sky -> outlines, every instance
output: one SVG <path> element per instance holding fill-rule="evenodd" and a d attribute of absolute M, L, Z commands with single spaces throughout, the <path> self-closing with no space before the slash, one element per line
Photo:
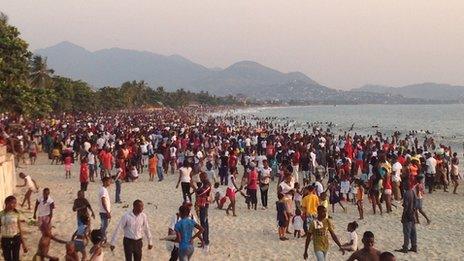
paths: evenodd
<path fill-rule="evenodd" d="M 242 60 L 252 60 L 283 72 L 300 71 L 322 84 L 336 89 L 351 89 L 367 84 L 378 84 L 396 86 L 426 82 L 434 82 L 464 85 L 464 0 L 333 0 L 211 0 L 72 0 L 0 0 L 0 10 L 8 15 L 10 23 L 18 27 L 24 39 L 29 42 L 32 50 L 47 47 L 63 41 L 70 41 L 91 51 L 114 47 L 149 51 L 166 55 L 177 54 L 208 67 L 225 67 Z"/>

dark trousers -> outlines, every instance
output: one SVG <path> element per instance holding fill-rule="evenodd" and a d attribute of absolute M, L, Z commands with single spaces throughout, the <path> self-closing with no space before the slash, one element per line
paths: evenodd
<path fill-rule="evenodd" d="M 121 195 L 121 180 L 117 179 L 115 182 L 116 187 L 115 192 L 115 201 L 116 203 L 121 202 L 120 193 Z"/>
<path fill-rule="evenodd" d="M 137 261 L 141 261 L 142 257 L 142 251 L 143 243 L 142 239 L 136 240 L 131 239 L 124 237 L 123 241 L 123 245 L 125 256 L 125 260 L 128 261 L 133 261 L 131 260 Z"/>
<path fill-rule="evenodd" d="M 219 168 L 220 184 L 223 185 L 228 185 L 228 167 L 222 166 Z"/>
<path fill-rule="evenodd" d="M 268 192 L 269 186 L 267 185 L 265 186 L 261 186 L 260 188 L 261 202 L 263 207 L 267 207 L 268 201 Z"/>
<path fill-rule="evenodd" d="M 203 239 L 205 243 L 205 245 L 209 245 L 209 232 L 208 213 L 208 206 L 204 206 L 206 207 L 200 207 L 199 210 L 199 215 L 200 223 L 204 230 L 202 234 Z"/>
<path fill-rule="evenodd" d="M 81 191 L 87 191 L 88 182 L 81 182 L 80 185 L 81 183 L 80 187 Z"/>
<path fill-rule="evenodd" d="M 432 193 L 434 186 L 434 181 L 435 183 L 434 176 L 433 174 L 426 174 L 425 177 L 425 185 L 428 187 L 429 193 Z"/>
<path fill-rule="evenodd" d="M 403 230 L 404 240 L 403 249 L 408 249 L 409 243 L 410 241 L 411 245 L 411 248 L 416 249 L 417 249 L 417 237 L 416 230 L 415 221 L 407 221 L 403 223 Z"/>
<path fill-rule="evenodd" d="M 187 200 L 188 197 L 190 203 L 191 201 L 192 203 L 190 192 L 190 183 L 188 182 L 181 182 L 182 194 L 184 202 Z"/>
<path fill-rule="evenodd" d="M 176 261 L 178 260 L 179 252 L 179 248 L 175 246 L 174 246 L 172 251 L 171 252 L 171 256 L 169 260 L 170 261 Z"/>
<path fill-rule="evenodd" d="M 20 236 L 18 235 L 12 238 L 6 238 L 2 237 L 1 240 L 1 247 L 3 252 L 3 256 L 5 260 L 6 261 L 19 261 L 19 256 L 21 243 Z"/>

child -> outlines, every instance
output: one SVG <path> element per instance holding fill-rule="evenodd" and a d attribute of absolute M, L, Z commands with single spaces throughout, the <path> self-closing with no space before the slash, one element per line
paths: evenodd
<path fill-rule="evenodd" d="M 212 182 L 216 183 L 217 179 L 217 176 L 214 170 L 213 169 L 213 165 L 209 160 L 206 164 L 206 172 L 208 179 L 212 184 Z"/>
<path fill-rule="evenodd" d="M 43 260 L 46 258 L 53 261 L 57 261 L 60 259 L 57 257 L 53 257 L 48 254 L 50 246 L 51 240 L 55 241 L 62 244 L 66 244 L 67 242 L 63 240 L 57 238 L 52 234 L 51 230 L 51 226 L 47 223 L 43 223 L 40 228 L 42 235 L 39 241 L 38 248 L 37 252 L 36 253 L 33 258 L 34 261 L 37 260 Z"/>
<path fill-rule="evenodd" d="M 71 171 L 73 159 L 72 154 L 68 153 L 65 156 L 64 160 L 65 172 L 65 177 L 66 179 L 71 178 Z"/>
<path fill-rule="evenodd" d="M 19 177 L 24 180 L 24 184 L 22 185 L 17 185 L 17 187 L 26 187 L 26 185 L 28 189 L 26 193 L 25 194 L 21 207 L 23 207 L 27 200 L 28 206 L 28 210 L 31 210 L 31 203 L 30 198 L 32 193 L 37 193 L 39 188 L 37 185 L 36 181 L 29 176 L 21 172 L 20 174 L 19 172 Z"/>
<path fill-rule="evenodd" d="M 356 202 L 359 214 L 359 219 L 362 220 L 363 218 L 363 206 L 364 190 L 363 181 L 359 179 L 359 180 L 355 181 L 357 182 L 356 199 Z"/>
<path fill-rule="evenodd" d="M 302 196 L 299 183 L 297 181 L 294 185 L 294 192 L 293 201 L 294 199 L 296 209 L 301 209 L 301 204 Z"/>
<path fill-rule="evenodd" d="M 149 181 L 154 181 L 154 178 L 157 174 L 157 165 L 158 161 L 157 156 L 156 158 L 154 154 L 150 154 L 149 157 L 148 161 L 149 175 L 150 176 Z"/>
<path fill-rule="evenodd" d="M 287 209 L 286 204 L 284 200 L 284 196 L 281 192 L 278 195 L 278 200 L 276 203 L 277 215 L 277 219 L 279 228 L 278 231 L 279 235 L 279 239 L 282 241 L 288 240 L 289 239 L 285 237 L 287 224 L 289 218 Z"/>
<path fill-rule="evenodd" d="M 322 192 L 320 198 L 320 200 L 319 205 L 324 206 L 327 210 L 329 206 L 329 201 L 327 197 L 327 193 L 326 192 Z M 327 218 L 329 217 L 327 212 Z"/>
<path fill-rule="evenodd" d="M 340 200 L 340 188 L 336 179 L 334 179 L 334 181 L 330 184 L 328 189 L 329 191 L 330 196 L 329 197 L 329 201 L 332 206 L 332 211 L 334 214 L 335 204 L 337 204 L 338 203 L 342 208 L 345 212 L 346 211 L 345 207 L 343 205 Z"/>
<path fill-rule="evenodd" d="M 299 239 L 301 236 L 301 232 L 303 229 L 303 220 L 301 216 L 301 210 L 297 208 L 295 211 L 295 215 L 292 219 L 293 226 L 294 230 L 294 237 L 298 236 Z"/>
<path fill-rule="evenodd" d="M 220 186 L 219 182 L 217 182 L 214 184 L 213 193 L 212 193 L 214 196 L 214 202 L 218 203 L 217 204 L 217 208 L 221 210 L 226 200 L 225 194 L 223 190 L 221 190 L 219 186 Z"/>
<path fill-rule="evenodd" d="M 82 255 L 82 260 L 86 260 L 86 247 L 88 240 L 88 236 L 90 232 L 90 219 L 87 215 L 82 218 L 82 223 L 80 224 L 79 225 L 77 229 L 74 233 L 72 237 L 72 240 L 74 243 L 75 252 L 80 252 Z"/>
<path fill-rule="evenodd" d="M 67 243 L 66 244 L 66 250 L 65 261 L 79 261 L 79 259 L 76 251 L 75 246 L 73 242 L 69 242 Z M 82 260 L 84 260 L 83 258 Z"/>
<path fill-rule="evenodd" d="M 104 254 L 103 250 L 102 245 L 104 242 L 104 235 L 99 228 L 91 231 L 90 236 L 91 241 L 93 245 L 89 252 L 90 252 L 91 256 L 90 261 L 104 260 Z"/>
<path fill-rule="evenodd" d="M 86 157 L 82 158 L 81 157 L 80 175 L 81 190 L 86 192 L 89 181 L 89 169 L 88 162 Z"/>
<path fill-rule="evenodd" d="M 352 221 L 354 222 L 350 222 L 347 227 L 349 242 L 342 245 L 342 248 L 347 251 L 356 251 L 358 248 L 358 236 L 355 230 L 357 229 L 358 225 L 356 221 Z"/>

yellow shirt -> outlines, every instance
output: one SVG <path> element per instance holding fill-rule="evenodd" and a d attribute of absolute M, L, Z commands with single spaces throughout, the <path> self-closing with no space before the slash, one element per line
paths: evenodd
<path fill-rule="evenodd" d="M 307 215 L 316 216 L 317 214 L 317 208 L 319 205 L 319 199 L 317 195 L 313 194 L 309 194 L 302 199 L 302 207 Z"/>
<path fill-rule="evenodd" d="M 332 223 L 329 218 L 325 218 L 322 222 L 316 219 L 310 224 L 309 231 L 307 232 L 311 233 L 313 240 L 314 251 L 320 251 L 327 252 L 329 248 L 329 232 L 334 230 L 334 228 Z"/>

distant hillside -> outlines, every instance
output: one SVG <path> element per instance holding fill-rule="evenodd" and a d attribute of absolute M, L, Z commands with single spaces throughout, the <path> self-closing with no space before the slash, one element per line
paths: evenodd
<path fill-rule="evenodd" d="M 239 62 L 225 69 L 217 68 L 208 68 L 177 55 L 166 56 L 148 52 L 122 49 L 118 48 L 105 49 L 92 52 L 69 42 L 63 42 L 54 46 L 43 49 L 36 50 L 35 53 L 46 57 L 50 67 L 54 69 L 57 74 L 85 81 L 97 88 L 110 85 L 115 87 L 128 80 L 146 80 L 152 87 L 163 86 L 169 90 L 182 88 L 197 91 L 203 90 L 219 95 L 243 93 L 250 89 L 265 87 L 269 85 L 283 84 L 293 80 L 298 80 L 313 84 L 318 84 L 301 72 L 283 73 L 254 62 L 248 61 Z"/>
<path fill-rule="evenodd" d="M 353 90 L 363 91 L 386 94 L 401 95 L 407 98 L 423 99 L 428 100 L 453 101 L 457 101 L 464 102 L 464 86 L 455 86 L 446 84 L 428 83 L 423 83 L 421 84 L 417 84 L 409 85 L 401 87 L 393 87 L 378 85 L 366 85 L 361 87 Z"/>

